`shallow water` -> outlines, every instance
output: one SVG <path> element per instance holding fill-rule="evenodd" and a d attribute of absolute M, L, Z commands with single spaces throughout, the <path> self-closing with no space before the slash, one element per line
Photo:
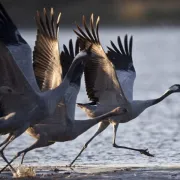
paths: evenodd
<path fill-rule="evenodd" d="M 116 143 L 119 145 L 127 146 L 137 148 L 148 148 L 151 153 L 155 155 L 155 158 L 150 158 L 140 154 L 140 153 L 127 150 L 112 148 L 112 126 L 109 126 L 106 130 L 93 140 L 87 149 L 76 162 L 80 164 L 120 164 L 146 164 L 150 165 L 157 164 L 172 164 L 180 162 L 180 135 L 179 131 L 180 127 L 180 101 L 179 94 L 174 94 L 159 104 L 144 111 L 139 117 L 132 121 L 124 124 L 120 124 L 118 129 Z M 116 38 L 119 34 L 123 37 L 126 34 L 133 35 L 134 37 L 133 57 L 137 75 L 134 88 L 134 99 L 149 99 L 159 97 L 169 87 L 174 84 L 180 83 L 180 28 L 163 28 L 150 28 L 140 29 L 136 28 L 126 29 L 102 29 L 100 38 L 104 47 L 110 44 L 110 40 L 116 42 Z M 85 143 L 95 132 L 98 126 L 94 126 L 88 131 L 71 142 L 57 143 L 51 146 L 34 150 L 27 154 L 24 162 L 27 164 L 40 165 L 52 165 L 69 164 L 77 154 Z M 5 153 L 10 160 L 18 150 L 19 151 L 32 144 L 35 140 L 26 134 L 24 134 L 17 139 L 7 148 Z M 67 29 L 60 29 L 60 47 L 64 42 L 66 45 L 70 37 L 75 40 L 75 36 L 71 30 Z M 33 47 L 35 39 L 35 31 L 22 31 L 22 33 L 29 44 Z M 85 92 L 84 84 L 82 78 L 82 87 L 78 97 L 78 102 L 88 102 Z M 76 108 L 76 119 L 87 119 L 86 115 L 78 108 Z M 0 161 L 0 165 L 4 164 L 3 160 Z M 0 140 L 4 139 L 3 135 Z"/>

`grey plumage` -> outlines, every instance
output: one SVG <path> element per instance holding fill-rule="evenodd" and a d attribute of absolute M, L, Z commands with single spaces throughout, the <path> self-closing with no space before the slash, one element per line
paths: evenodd
<path fill-rule="evenodd" d="M 141 114 L 145 109 L 153 105 L 158 103 L 171 94 L 176 92 L 180 92 L 180 85 L 174 85 L 168 89 L 168 91 L 159 98 L 150 100 L 139 101 L 133 100 L 133 86 L 136 75 L 132 59 L 132 36 L 128 43 L 128 36 L 125 36 L 124 41 L 124 47 L 121 41 L 120 37 L 118 37 L 118 47 L 111 41 L 112 48 L 108 47 L 109 51 L 106 54 L 101 45 L 98 31 L 99 17 L 95 27 L 93 25 L 93 13 L 90 19 L 90 27 L 88 30 L 84 16 L 83 19 L 84 31 L 78 25 L 75 31 L 79 40 L 81 49 L 88 48 L 91 44 L 91 53 L 87 57 L 86 64 L 84 69 L 86 90 L 88 98 L 93 102 L 84 104 L 80 103 L 77 103 L 80 108 L 86 112 L 89 117 L 95 117 L 110 110 L 111 109 L 116 106 L 119 106 L 127 109 L 127 113 L 121 116 L 112 117 L 108 118 L 106 122 L 101 122 L 98 129 L 92 138 L 89 139 L 80 152 L 71 163 L 70 166 L 74 163 L 91 141 L 99 134 L 103 131 L 111 124 L 113 125 L 113 147 L 119 148 L 123 148 L 137 151 L 148 156 L 154 156 L 148 152 L 147 149 L 136 149 L 122 146 L 118 146 L 115 141 L 116 137 L 116 134 L 119 123 L 125 123 L 135 118 Z"/>
<path fill-rule="evenodd" d="M 10 162 L 10 163 L 19 156 L 23 153 L 24 154 L 22 160 L 23 162 L 24 155 L 29 151 L 33 149 L 47 146 L 52 144 L 56 142 L 61 142 L 70 140 L 74 139 L 81 134 L 94 125 L 103 120 L 113 115 L 119 115 L 125 113 L 124 108 L 117 108 L 103 115 L 90 120 L 81 121 L 79 120 L 74 121 L 75 109 L 75 105 L 78 92 L 79 93 L 81 77 L 83 72 L 84 66 L 82 63 L 79 63 L 77 68 L 74 69 L 73 74 L 73 78 L 70 79 L 68 84 L 66 84 L 66 89 L 63 91 L 64 95 L 61 101 L 57 101 L 59 102 L 51 116 L 47 117 L 44 116 L 40 123 L 35 125 L 32 125 L 26 132 L 38 140 L 31 146 L 19 152 Z M 63 83 L 62 78 L 66 79 L 68 73 L 69 73 L 68 69 L 74 64 L 73 58 L 74 60 L 84 52 L 79 52 L 79 46 L 77 41 L 76 43 L 75 54 L 73 49 L 72 40 L 69 41 L 69 50 L 64 44 L 64 52 L 63 50 L 59 56 L 58 35 L 59 21 L 58 19 L 56 24 L 54 17 L 53 19 L 53 12 L 52 8 L 50 14 L 50 18 L 49 18 L 45 9 L 42 17 L 38 11 L 36 16 L 37 28 L 37 38 L 36 43 L 33 54 L 34 60 L 33 65 L 36 78 L 40 89 L 46 94 L 50 89 L 53 90 Z M 52 36 L 51 32 L 56 32 L 55 35 Z"/>
<path fill-rule="evenodd" d="M 60 86 L 57 86 L 55 89 L 44 92 L 40 92 L 34 76 L 33 67 L 32 68 L 31 50 L 29 46 L 26 42 L 21 36 L 16 27 L 1 4 L 0 5 L 0 29 L 1 33 L 0 38 L 0 47 L 1 51 L 0 62 L 0 87 L 5 86 L 9 87 L 15 91 L 22 93 L 24 95 L 19 95 L 19 94 L 12 96 L 3 95 L 0 101 L 1 106 L 2 104 L 4 116 L 0 118 L 0 134 L 9 134 L 8 138 L 0 144 L 0 146 L 4 147 L 0 150 L 2 156 L 7 163 L 8 162 L 3 153 L 3 151 L 7 146 L 10 143 L 16 138 L 22 134 L 29 126 L 32 126 L 37 123 L 41 120 L 53 114 L 55 110 L 57 105 L 61 100 L 63 98 L 73 76 L 73 71 L 77 69 L 77 66 L 82 66 L 82 62 L 87 53 L 84 51 L 74 60 L 69 70 Z M 46 57 L 46 54 L 43 55 Z"/>

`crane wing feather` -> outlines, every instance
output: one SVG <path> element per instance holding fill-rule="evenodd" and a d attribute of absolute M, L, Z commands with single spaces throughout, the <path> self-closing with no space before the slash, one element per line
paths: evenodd
<path fill-rule="evenodd" d="M 130 39 L 128 44 L 128 36 L 126 35 L 124 39 L 124 48 L 120 37 L 118 36 L 117 40 L 119 48 L 111 41 L 112 48 L 108 47 L 107 46 L 108 50 L 107 55 L 109 59 L 110 59 L 114 66 L 117 74 L 117 76 L 126 97 L 129 101 L 132 101 L 133 99 L 133 89 L 134 81 L 136 76 L 136 72 L 133 64 L 132 55 L 132 51 L 133 39 L 131 35 Z"/>
<path fill-rule="evenodd" d="M 112 99 L 112 96 L 116 96 L 115 100 L 122 102 L 120 103 L 124 103 L 126 100 L 120 85 L 113 65 L 105 53 L 99 40 L 99 31 L 98 33 L 100 17 L 99 19 L 99 16 L 96 21 L 96 25 L 94 27 L 94 20 L 93 15 L 92 13 L 90 20 L 90 28 L 87 27 L 87 25 L 85 17 L 83 15 L 83 25 L 85 30 L 82 30 L 77 24 L 77 30 L 74 30 L 78 37 L 80 42 L 80 48 L 83 49 L 87 49 L 91 46 L 90 50 L 91 54 L 86 63 L 84 70 L 85 79 L 86 91 L 89 99 L 94 102 L 104 103 L 108 103 L 109 105 L 109 99 Z M 116 103 L 118 102 L 113 102 Z"/>
<path fill-rule="evenodd" d="M 22 37 L 17 28 L 6 11 L 1 3 L 0 4 L 0 31 L 1 29 L 0 37 L 0 41 L 3 42 L 8 49 L 11 54 L 11 55 L 16 62 L 19 67 L 31 86 L 32 86 L 34 90 L 39 91 L 34 74 L 32 63 L 32 52 L 30 47 L 27 43 Z"/>

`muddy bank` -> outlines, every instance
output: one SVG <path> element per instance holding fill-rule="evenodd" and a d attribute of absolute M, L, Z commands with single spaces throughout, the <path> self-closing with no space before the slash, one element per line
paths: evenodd
<path fill-rule="evenodd" d="M 51 167 L 47 166 L 49 167 L 34 167 L 36 171 L 36 177 L 22 178 L 16 178 L 19 179 L 24 179 L 28 180 L 29 179 L 36 180 L 40 179 L 49 180 L 59 179 L 64 180 L 70 179 L 68 180 L 84 180 L 82 179 L 91 180 L 103 179 L 106 180 L 138 180 L 153 180 L 180 179 L 180 168 L 179 166 L 167 167 L 169 166 L 164 167 L 160 166 L 150 167 L 124 167 L 112 166 L 114 167 L 106 166 L 81 166 L 75 167 L 71 169 L 66 167 Z M 0 175 L 0 179 L 12 179 L 12 174 L 7 170 Z"/>

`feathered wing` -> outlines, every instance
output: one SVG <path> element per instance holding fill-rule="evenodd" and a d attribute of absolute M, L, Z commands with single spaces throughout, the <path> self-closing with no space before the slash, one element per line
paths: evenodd
<path fill-rule="evenodd" d="M 14 60 L 14 59 L 9 51 L 5 45 L 0 40 L 0 47 L 1 51 L 0 60 L 0 87 L 3 86 L 8 86 L 14 90 L 23 94 L 25 95 L 6 95 L 0 96 L 0 104 L 1 112 L 5 115 L 10 114 L 8 113 L 14 112 L 18 113 L 19 110 L 23 112 L 23 109 L 28 108 L 32 109 L 31 108 L 35 107 L 36 101 L 37 96 L 32 87 L 27 80 Z M 28 102 L 28 107 L 27 105 Z"/>
<path fill-rule="evenodd" d="M 68 118 L 66 119 L 74 120 L 75 114 L 75 109 L 77 96 L 79 92 L 81 83 L 81 79 L 83 72 L 83 67 L 81 70 L 80 68 L 76 74 L 75 72 L 75 76 L 71 82 L 68 88 L 64 98 L 64 103 L 66 107 L 66 111 Z M 65 76 L 72 62 L 75 57 L 80 51 L 79 47 L 79 43 L 76 39 L 75 48 L 73 48 L 73 43 L 71 39 L 69 42 L 69 51 L 68 48 L 64 45 L 63 47 L 64 49 L 65 50 L 61 52 L 61 60 L 63 71 L 63 77 Z"/>
<path fill-rule="evenodd" d="M 16 62 L 19 67 L 28 81 L 33 88 L 34 90 L 39 91 L 39 89 L 36 82 L 32 65 L 31 49 L 27 43 L 22 37 L 17 28 L 9 16 L 4 8 L 0 2 L 0 41 L 3 42 L 10 52 L 13 58 Z"/>
<path fill-rule="evenodd" d="M 45 8 L 42 16 L 41 17 L 38 11 L 36 17 L 37 29 L 38 29 L 36 42 L 34 50 L 33 58 L 34 60 L 33 65 L 35 73 L 36 78 L 41 91 L 45 91 L 56 88 L 57 86 L 61 84 L 62 80 L 66 74 L 73 60 L 75 55 L 79 52 L 79 47 L 77 42 L 76 45 L 75 54 L 74 52 L 72 40 L 69 41 L 69 50 L 64 44 L 64 50 L 60 55 L 59 48 L 58 37 L 59 31 L 60 13 L 55 21 L 54 14 L 52 7 L 49 16 L 48 15 Z M 63 101 L 59 103 L 55 111 L 54 115 L 49 118 L 47 118 L 40 123 L 44 124 L 61 123 L 62 127 L 64 122 L 65 124 L 66 116 L 68 111 L 73 112 L 74 116 L 73 104 L 71 100 L 71 104 L 65 103 L 71 99 L 75 99 L 71 97 L 77 97 L 76 92 L 76 86 L 75 89 L 72 82 L 66 93 Z M 71 94 L 73 89 L 75 94 Z M 75 79 L 77 78 L 72 78 Z M 74 105 L 75 107 L 75 102 Z"/>
<path fill-rule="evenodd" d="M 58 104 L 58 105 L 53 116 L 50 117 L 45 119 L 46 120 L 41 121 L 41 124 L 52 124 L 54 123 L 61 124 L 62 128 L 66 126 L 66 121 L 69 119 L 74 119 L 75 109 L 75 104 L 78 92 L 79 92 L 79 87 L 77 86 L 72 82 L 71 81 L 70 85 L 65 94 L 64 100 Z M 61 52 L 60 56 L 61 62 L 60 66 L 62 65 L 61 69 L 62 67 L 63 76 L 65 76 L 75 56 L 79 51 L 79 46 L 77 40 L 76 42 L 75 49 L 75 53 L 74 50 L 72 40 L 70 40 L 69 43 L 69 51 L 68 49 L 64 44 L 63 46 L 64 50 Z M 55 74 L 55 77 L 59 75 Z M 81 79 L 80 77 L 79 82 Z"/>
<path fill-rule="evenodd" d="M 91 45 L 91 54 L 92 54 L 89 59 L 86 63 L 84 71 L 85 77 L 85 81 L 87 94 L 90 100 L 95 102 L 99 102 L 101 104 L 114 104 L 112 103 L 118 104 L 116 103 L 121 104 L 126 102 L 126 99 L 119 83 L 117 77 L 114 67 L 106 55 L 106 54 L 103 49 L 99 40 L 99 35 L 98 31 L 99 23 L 99 17 L 98 17 L 96 22 L 96 26 L 94 28 L 93 16 L 93 14 L 90 19 L 90 29 L 87 27 L 85 18 L 83 15 L 83 25 L 85 29 L 84 31 L 78 26 L 77 25 L 78 31 L 74 30 L 74 31 L 78 36 L 80 43 L 80 48 L 82 49 L 87 48 Z"/>
<path fill-rule="evenodd" d="M 61 63 L 63 70 L 63 78 L 64 78 L 69 69 L 74 58 L 79 52 L 79 43 L 77 39 L 75 45 L 75 49 L 74 51 L 72 39 L 69 40 L 69 49 L 68 51 L 68 46 L 67 48 L 64 44 L 63 47 L 63 52 L 62 50 L 60 55 Z"/>
<path fill-rule="evenodd" d="M 37 33 L 35 45 L 33 53 L 33 66 L 37 82 L 41 91 L 47 91 L 51 89 L 53 89 L 60 85 L 62 81 L 62 68 L 60 58 L 59 44 L 58 40 L 59 30 L 60 19 L 61 13 L 58 14 L 57 19 L 55 19 L 54 14 L 54 12 L 52 8 L 51 9 L 49 13 L 49 15 L 44 7 L 43 13 L 42 15 L 37 11 L 36 17 Z M 41 124 L 45 124 L 58 123 L 63 117 L 64 119 L 64 104 L 60 102 L 56 108 L 54 115 L 45 119 L 41 121 Z"/>
<path fill-rule="evenodd" d="M 110 60 L 113 64 L 115 68 L 117 76 L 122 88 L 125 95 L 128 100 L 131 101 L 133 100 L 133 89 L 134 81 L 136 77 L 136 72 L 133 64 L 132 55 L 132 51 L 133 39 L 131 35 L 130 39 L 128 43 L 128 36 L 126 35 L 124 39 L 124 48 L 122 42 L 119 36 L 118 36 L 117 40 L 118 44 L 119 47 L 118 47 L 111 41 L 112 48 L 108 47 L 107 46 L 108 50 L 107 55 Z"/>
<path fill-rule="evenodd" d="M 34 51 L 33 52 L 33 66 L 37 82 L 41 91 L 44 91 L 56 88 L 62 81 L 62 68 L 60 64 L 60 56 L 58 39 L 59 29 L 60 17 L 61 13 L 60 12 L 57 18 L 57 21 L 54 20 L 54 12 L 52 8 L 48 17 L 47 13 L 45 8 L 42 16 L 40 16 L 39 12 L 37 12 L 36 17 L 37 30 L 37 34 Z"/>

